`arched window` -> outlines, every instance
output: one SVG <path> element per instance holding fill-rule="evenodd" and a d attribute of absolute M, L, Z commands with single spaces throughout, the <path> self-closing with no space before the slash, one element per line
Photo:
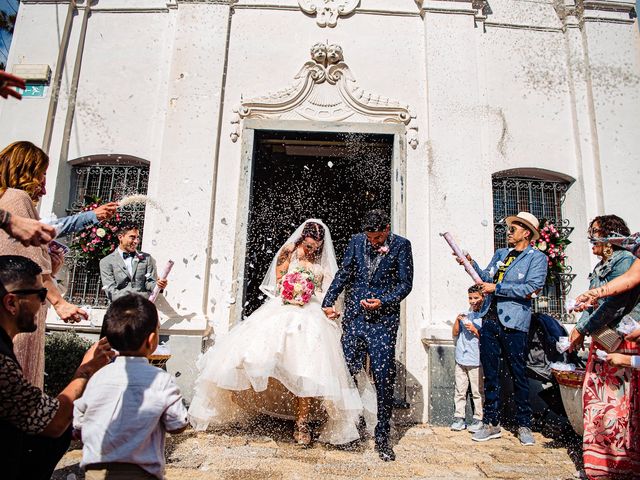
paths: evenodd
<path fill-rule="evenodd" d="M 514 215 L 521 211 L 527 211 L 534 215 L 542 222 L 546 220 L 554 224 L 562 235 L 568 237 L 574 228 L 569 226 L 569 220 L 563 217 L 562 208 L 566 193 L 572 182 L 571 178 L 566 176 L 540 169 L 517 169 L 497 173 L 492 176 L 494 227 L 494 245 L 495 249 L 506 247 L 507 243 L 506 237 L 507 227 L 504 220 L 507 216 Z M 535 311 L 549 314 L 560 320 L 565 321 L 569 320 L 564 308 L 565 299 L 571 287 L 571 282 L 575 275 L 570 273 L 572 268 L 567 266 L 565 272 L 558 275 L 558 281 L 545 287 L 543 291 L 534 302 Z"/>
<path fill-rule="evenodd" d="M 106 156 L 86 157 L 71 162 L 72 166 L 69 215 L 80 212 L 90 198 L 100 198 L 103 202 L 116 201 L 133 194 L 147 194 L 149 167 L 147 161 L 132 156 Z M 105 307 L 108 303 L 101 284 L 99 270 L 89 268 L 71 254 L 67 258 L 66 299 L 76 305 L 87 305 L 95 307 Z M 131 204 L 118 211 L 126 221 L 139 225 L 142 233 L 145 211 L 145 204 Z"/>

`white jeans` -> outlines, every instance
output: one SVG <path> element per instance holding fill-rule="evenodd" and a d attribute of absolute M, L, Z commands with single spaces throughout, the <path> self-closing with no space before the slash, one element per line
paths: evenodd
<path fill-rule="evenodd" d="M 455 408 L 455 412 L 454 416 L 457 418 L 465 418 L 466 400 L 466 394 L 470 384 L 474 406 L 474 414 L 473 418 L 477 420 L 482 420 L 483 416 L 483 404 L 484 398 L 482 366 L 464 366 L 456 363 L 455 368 L 455 394 L 454 398 Z"/>

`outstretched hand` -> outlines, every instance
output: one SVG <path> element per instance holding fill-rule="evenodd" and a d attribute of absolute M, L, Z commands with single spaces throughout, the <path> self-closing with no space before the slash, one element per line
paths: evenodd
<path fill-rule="evenodd" d="M 13 215 L 7 228 L 7 233 L 12 237 L 20 241 L 25 246 L 38 246 L 49 242 L 56 237 L 56 231 L 54 227 L 42 223 L 37 220 Z"/>
<path fill-rule="evenodd" d="M 15 76 L 4 71 L 0 70 L 0 96 L 6 99 L 8 96 L 12 96 L 20 100 L 23 96 L 15 90 L 15 87 L 23 89 L 27 87 L 24 79 Z"/>
<path fill-rule="evenodd" d="M 97 342 L 93 344 L 85 354 L 81 363 L 80 368 L 86 372 L 90 376 L 98 370 L 109 363 L 112 359 L 116 357 L 118 353 L 111 348 L 106 337 L 104 337 Z"/>
<path fill-rule="evenodd" d="M 570 343 L 568 350 L 570 352 L 580 349 L 584 349 L 584 340 L 585 336 L 579 332 L 577 328 L 574 328 L 571 332 L 569 339 Z"/>
<path fill-rule="evenodd" d="M 119 205 L 117 202 L 110 202 L 105 204 L 101 205 L 93 210 L 98 220 L 102 222 L 111 218 L 116 212 Z"/>
<path fill-rule="evenodd" d="M 463 265 L 463 261 L 457 256 L 455 252 L 452 252 L 452 254 L 455 258 L 457 262 L 459 265 Z M 466 259 L 470 262 L 472 262 L 472 257 L 469 255 L 471 254 L 466 253 Z"/>
<path fill-rule="evenodd" d="M 638 328 L 633 331 L 627 335 L 625 336 L 625 340 L 631 342 L 640 343 L 640 328 Z"/>
<path fill-rule="evenodd" d="M 578 296 L 576 299 L 576 304 L 573 310 L 576 312 L 580 312 L 586 310 L 591 307 L 596 307 L 598 303 L 598 297 L 596 289 L 591 289 Z"/>

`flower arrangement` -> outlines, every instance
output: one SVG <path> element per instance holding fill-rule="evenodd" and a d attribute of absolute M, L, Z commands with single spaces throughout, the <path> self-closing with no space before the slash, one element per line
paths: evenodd
<path fill-rule="evenodd" d="M 117 212 L 112 218 L 94 225 L 88 226 L 80 232 L 74 235 L 70 248 L 78 259 L 85 262 L 88 265 L 96 266 L 102 258 L 114 251 L 118 243 L 117 233 L 123 225 L 121 215 Z M 97 208 L 102 204 L 102 199 L 95 197 L 86 197 L 86 202 L 81 212 L 91 211 Z"/>
<path fill-rule="evenodd" d="M 540 238 L 532 242 L 532 246 L 547 255 L 548 265 L 547 277 L 546 281 L 547 285 L 553 284 L 557 279 L 559 274 L 564 273 L 567 269 L 565 248 L 571 243 L 566 236 L 559 231 L 553 223 L 543 220 L 541 223 L 542 227 L 540 230 Z"/>
<path fill-rule="evenodd" d="M 284 304 L 289 304 L 303 306 L 309 302 L 316 289 L 316 280 L 312 272 L 305 269 L 300 268 L 285 275 L 282 280 L 281 297 Z"/>

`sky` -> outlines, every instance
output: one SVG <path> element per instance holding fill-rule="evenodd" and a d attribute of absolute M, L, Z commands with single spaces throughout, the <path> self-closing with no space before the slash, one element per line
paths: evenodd
<path fill-rule="evenodd" d="M 10 36 L 5 33 L 0 34 L 0 62 L 6 63 L 6 59 L 11 40 Z M 0 0 L 0 9 L 12 13 L 16 10 L 20 0 Z M 636 0 L 636 11 L 640 13 L 640 0 Z"/>
<path fill-rule="evenodd" d="M 8 49 L 10 45 L 11 39 L 9 35 L 4 32 L 0 36 L 0 62 L 6 63 L 6 58 L 8 54 Z M 0 0 L 0 9 L 6 12 L 13 13 L 17 10 L 18 4 L 18 0 Z"/>

